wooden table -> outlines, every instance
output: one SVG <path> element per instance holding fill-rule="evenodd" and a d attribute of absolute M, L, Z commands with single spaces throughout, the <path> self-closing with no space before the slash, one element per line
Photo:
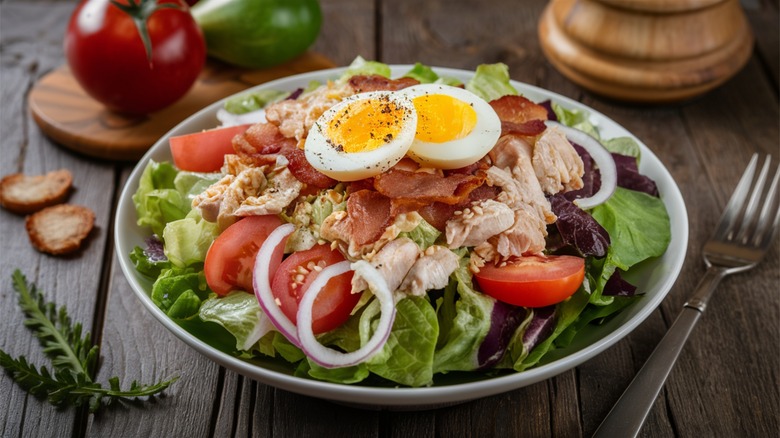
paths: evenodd
<path fill-rule="evenodd" d="M 663 161 L 681 188 L 688 209 L 690 232 L 687 260 L 678 281 L 658 310 L 625 339 L 597 357 L 552 379 L 500 395 L 430 411 L 403 412 L 359 410 L 275 389 L 221 368 L 167 332 L 140 305 L 119 268 L 114 251 L 112 218 L 120 191 L 134 163 L 101 161 L 74 154 L 47 139 L 31 119 L 25 97 L 35 80 L 63 63 L 62 35 L 74 3 L 67 1 L 4 0 L 0 4 L 0 143 L 2 147 L 0 173 L 40 173 L 62 167 L 72 170 L 77 190 L 70 199 L 95 210 L 97 228 L 83 252 L 72 258 L 54 258 L 34 251 L 25 235 L 23 217 L 0 210 L 0 285 L 0 347 L 15 356 L 26 355 L 33 363 L 43 361 L 39 346 L 24 327 L 10 280 L 13 269 L 19 268 L 55 302 L 66 305 L 74 319 L 84 322 L 102 348 L 101 382 L 116 374 L 127 384 L 134 379 L 147 383 L 179 375 L 164 397 L 138 407 L 118 406 L 95 415 L 73 409 L 58 410 L 23 393 L 5 374 L 0 379 L 0 437 L 87 436 L 281 436 L 427 436 L 590 436 L 665 332 L 704 271 L 700 250 L 753 151 L 780 154 L 778 99 L 778 0 L 747 0 L 742 2 L 756 37 L 755 52 L 745 68 L 725 85 L 698 99 L 680 105 L 638 106 L 607 101 L 583 91 L 554 70 L 542 55 L 537 38 L 537 21 L 546 2 L 542 0 L 507 1 L 321 0 L 325 24 L 314 49 L 341 65 L 358 55 L 391 63 L 422 61 L 430 65 L 471 69 L 482 62 L 507 62 L 513 79 L 540 86 L 581 101 L 616 120 L 643 140 Z M 650 415 L 641 436 L 725 437 L 744 436 L 775 436 L 780 428 L 780 297 L 780 257 L 777 241 L 765 261 L 753 271 L 725 280 L 685 349 Z"/>

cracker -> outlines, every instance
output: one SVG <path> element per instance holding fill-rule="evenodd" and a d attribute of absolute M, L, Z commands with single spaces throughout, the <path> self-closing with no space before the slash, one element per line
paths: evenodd
<path fill-rule="evenodd" d="M 76 251 L 80 248 L 82 243 L 93 229 L 95 216 L 92 210 L 83 206 L 67 204 L 61 204 L 45 208 L 28 216 L 26 220 L 26 228 L 32 245 L 41 252 L 53 255 L 59 255 L 68 254 Z"/>
<path fill-rule="evenodd" d="M 21 214 L 29 214 L 50 206 L 64 202 L 69 195 L 72 187 L 73 178 L 71 172 L 65 169 L 61 169 L 42 175 L 31 176 L 19 173 L 5 176 L 0 181 L 0 205 L 13 212 Z"/>

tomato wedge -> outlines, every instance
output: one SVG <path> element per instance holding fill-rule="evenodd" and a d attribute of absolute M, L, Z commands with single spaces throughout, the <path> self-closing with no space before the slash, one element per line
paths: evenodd
<path fill-rule="evenodd" d="M 253 293 L 253 268 L 255 258 L 260 247 L 271 232 L 283 223 L 276 215 L 265 215 L 263 216 L 250 216 L 242 219 L 226 228 L 213 242 L 208 251 L 204 263 L 204 272 L 207 284 L 217 295 L 223 296 L 234 290 L 241 290 Z"/>
<path fill-rule="evenodd" d="M 297 324 L 297 317 L 298 305 L 309 286 L 323 268 L 345 260 L 342 254 L 337 250 L 331 249 L 329 245 L 318 245 L 310 249 L 293 253 L 284 260 L 274 274 L 271 285 L 272 293 L 279 301 L 281 309 L 293 324 Z M 312 329 L 315 334 L 323 333 L 334 329 L 342 325 L 349 317 L 351 312 L 359 300 L 361 294 L 351 294 L 351 283 L 353 272 L 349 271 L 330 280 L 314 302 L 313 308 Z"/>
<path fill-rule="evenodd" d="M 526 307 L 543 307 L 561 302 L 576 292 L 584 280 L 585 266 L 583 258 L 565 255 L 557 256 L 528 256 L 519 258 L 501 266 L 490 264 L 484 265 L 475 276 L 476 282 L 484 293 L 508 304 Z"/>
<path fill-rule="evenodd" d="M 252 125 L 250 124 L 217 128 L 195 133 L 171 137 L 169 143 L 174 163 L 181 170 L 196 172 L 216 172 L 222 167 L 224 160 L 224 155 L 235 152 L 231 141 L 235 136 L 244 132 Z"/>

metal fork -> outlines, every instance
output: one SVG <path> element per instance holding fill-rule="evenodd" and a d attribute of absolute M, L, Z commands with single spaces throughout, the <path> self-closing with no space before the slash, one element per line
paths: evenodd
<path fill-rule="evenodd" d="M 729 201 L 713 234 L 703 247 L 703 256 L 707 269 L 705 274 L 697 286 L 693 295 L 685 304 L 680 314 L 621 397 L 594 434 L 594 438 L 609 437 L 636 437 L 642 427 L 682 348 L 698 320 L 703 313 L 712 294 L 721 279 L 728 275 L 748 270 L 756 266 L 766 253 L 780 221 L 780 197 L 778 191 L 780 172 L 778 168 L 769 187 L 765 190 L 772 156 L 767 156 L 759 175 L 755 177 L 758 154 L 754 154 Z"/>

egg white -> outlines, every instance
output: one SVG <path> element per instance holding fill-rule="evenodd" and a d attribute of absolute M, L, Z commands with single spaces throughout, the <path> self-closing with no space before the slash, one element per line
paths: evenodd
<path fill-rule="evenodd" d="M 354 181 L 377 175 L 387 170 L 393 166 L 405 156 L 414 139 L 417 123 L 416 111 L 410 99 L 404 95 L 387 91 L 377 91 L 357 94 L 346 98 L 323 113 L 310 130 L 305 141 L 305 155 L 309 163 L 315 168 L 327 176 L 340 181 Z M 335 117 L 340 114 L 344 108 L 363 100 L 378 100 L 386 99 L 403 109 L 405 114 L 399 124 L 400 128 L 395 136 L 377 148 L 369 151 L 347 152 L 337 147 L 328 135 L 328 127 Z"/>
<path fill-rule="evenodd" d="M 470 133 L 463 137 L 441 142 L 429 142 L 416 138 L 408 151 L 408 155 L 423 166 L 444 169 L 456 169 L 475 163 L 483 157 L 493 148 L 501 133 L 501 122 L 494 109 L 485 100 L 465 89 L 441 84 L 421 84 L 404 89 L 398 92 L 405 95 L 412 99 L 426 95 L 446 95 L 470 105 L 476 113 L 476 124 Z M 424 115 L 418 114 L 420 118 Z"/>

